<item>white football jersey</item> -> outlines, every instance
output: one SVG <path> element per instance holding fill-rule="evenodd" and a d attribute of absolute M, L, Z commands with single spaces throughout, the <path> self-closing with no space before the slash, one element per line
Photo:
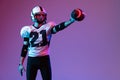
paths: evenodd
<path fill-rule="evenodd" d="M 48 50 L 51 37 L 51 30 L 55 25 L 55 23 L 51 22 L 48 23 L 43 25 L 39 28 L 38 29 L 31 25 L 32 26 L 25 26 L 22 28 L 20 33 L 22 38 L 29 38 L 29 45 L 28 52 L 28 56 L 33 57 L 41 56 L 48 55 Z"/>

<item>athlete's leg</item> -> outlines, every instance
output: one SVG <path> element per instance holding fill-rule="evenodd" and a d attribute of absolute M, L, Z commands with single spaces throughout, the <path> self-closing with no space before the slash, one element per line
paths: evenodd
<path fill-rule="evenodd" d="M 51 67 L 50 60 L 49 56 L 45 56 L 41 59 L 42 63 L 42 64 L 40 68 L 41 72 L 41 73 L 43 80 L 52 80 L 52 76 Z"/>
<path fill-rule="evenodd" d="M 38 70 L 36 64 L 36 59 L 34 58 L 28 57 L 27 65 L 27 69 L 26 76 L 27 80 L 35 80 L 36 79 L 37 71 Z"/>

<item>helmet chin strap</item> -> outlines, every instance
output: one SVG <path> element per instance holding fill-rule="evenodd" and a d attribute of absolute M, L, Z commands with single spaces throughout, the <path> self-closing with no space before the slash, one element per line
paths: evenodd
<path fill-rule="evenodd" d="M 37 23 L 40 24 L 45 24 L 46 22 L 46 20 L 42 21 L 38 21 L 37 19 Z"/>
<path fill-rule="evenodd" d="M 46 24 L 46 20 L 42 21 L 44 22 L 35 21 L 33 25 L 35 28 L 38 28 L 45 24 Z"/>

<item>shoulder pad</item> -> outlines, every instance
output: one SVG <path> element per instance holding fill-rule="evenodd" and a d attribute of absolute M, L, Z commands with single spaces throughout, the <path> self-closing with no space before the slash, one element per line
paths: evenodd
<path fill-rule="evenodd" d="M 22 28 L 20 32 L 21 37 L 24 38 L 28 38 L 30 33 L 30 26 L 26 26 L 22 27 Z"/>

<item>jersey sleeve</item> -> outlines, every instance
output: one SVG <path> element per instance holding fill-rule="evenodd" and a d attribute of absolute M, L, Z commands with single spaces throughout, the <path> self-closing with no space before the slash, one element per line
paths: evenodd
<path fill-rule="evenodd" d="M 29 26 L 25 26 L 21 29 L 20 34 L 22 38 L 29 38 L 30 32 L 30 27 Z"/>
<path fill-rule="evenodd" d="M 57 24 L 54 22 L 51 22 L 47 23 L 51 26 L 49 27 L 52 28 Z"/>
<path fill-rule="evenodd" d="M 49 23 L 51 34 L 52 32 L 52 34 L 57 32 L 54 31 L 54 27 L 56 26 L 56 23 L 54 22 L 49 22 L 48 25 Z"/>

